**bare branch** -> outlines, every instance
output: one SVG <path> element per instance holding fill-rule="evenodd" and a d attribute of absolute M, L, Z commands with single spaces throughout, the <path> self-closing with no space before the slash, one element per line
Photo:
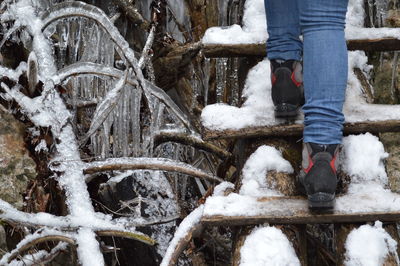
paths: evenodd
<path fill-rule="evenodd" d="M 10 252 L 7 261 L 9 263 L 20 255 L 24 253 L 26 251 L 30 249 L 34 246 L 40 244 L 44 242 L 53 241 L 60 241 L 68 243 L 72 245 L 75 245 L 76 243 L 74 239 L 70 237 L 60 234 L 61 235 L 54 234 L 53 235 L 49 235 L 43 236 L 39 235 L 38 237 L 30 239 L 27 243 L 17 248 Z"/>
<path fill-rule="evenodd" d="M 198 137 L 181 132 L 160 131 L 159 133 L 155 135 L 155 144 L 156 146 L 169 141 L 189 145 L 202 150 L 213 153 L 222 159 L 227 159 L 233 155 L 229 152 L 211 143 L 203 141 L 200 137 Z"/>
<path fill-rule="evenodd" d="M 156 241 L 147 236 L 143 234 L 138 233 L 134 233 L 127 231 L 106 230 L 100 230 L 102 231 L 96 231 L 96 234 L 100 236 L 107 236 L 120 237 L 127 238 L 139 241 L 146 244 L 151 245 L 155 245 L 156 243 Z"/>
<path fill-rule="evenodd" d="M 137 170 L 141 169 L 154 170 L 174 172 L 185 174 L 196 177 L 206 179 L 212 181 L 222 182 L 222 179 L 211 174 L 207 173 L 192 166 L 188 164 L 180 162 L 165 158 L 118 158 L 116 159 L 109 159 L 102 161 L 98 161 L 86 164 L 86 166 L 84 170 L 84 174 L 91 174 L 101 172 L 116 170 Z"/>
<path fill-rule="evenodd" d="M 135 24 L 136 24 L 142 29 L 147 31 L 150 27 L 150 22 L 143 18 L 141 14 L 139 13 L 137 9 L 136 10 L 130 1 L 126 0 L 114 0 L 114 1 L 125 13 L 130 20 Z"/>

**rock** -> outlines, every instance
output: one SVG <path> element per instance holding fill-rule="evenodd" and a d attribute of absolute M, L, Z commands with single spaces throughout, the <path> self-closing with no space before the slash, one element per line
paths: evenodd
<path fill-rule="evenodd" d="M 389 185 L 392 191 L 395 192 L 400 193 L 400 133 L 380 133 L 380 139 L 384 145 L 385 149 L 389 154 L 389 156 L 386 161 L 386 169 L 389 179 Z"/>
<path fill-rule="evenodd" d="M 23 194 L 26 190 L 29 181 L 36 177 L 36 163 L 30 158 L 28 150 L 25 147 L 24 136 L 25 128 L 23 124 L 18 121 L 2 107 L 0 105 L 0 186 L 0 199 L 8 202 L 18 209 L 22 209 L 23 205 Z"/>

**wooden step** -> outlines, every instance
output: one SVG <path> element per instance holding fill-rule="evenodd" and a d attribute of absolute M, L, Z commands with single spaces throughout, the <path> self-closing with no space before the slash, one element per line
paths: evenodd
<path fill-rule="evenodd" d="M 209 58 L 232 57 L 246 57 L 251 56 L 266 57 L 266 43 L 261 43 L 259 44 L 202 44 L 202 50 L 205 56 Z M 383 38 L 381 39 L 371 39 L 349 40 L 347 42 L 347 46 L 348 50 L 360 50 L 368 52 L 379 51 L 391 51 L 400 50 L 400 40 L 393 38 Z"/>
<path fill-rule="evenodd" d="M 303 132 L 304 126 L 298 123 L 294 124 L 284 124 L 283 123 L 269 126 L 253 127 L 249 127 L 241 129 L 212 130 L 203 127 L 202 136 L 204 140 L 218 139 L 239 138 L 261 137 L 276 136 L 301 136 Z M 383 121 L 368 121 L 352 123 L 344 123 L 344 134 L 358 134 L 368 132 L 374 133 L 389 132 L 400 132 L 400 120 L 387 120 Z"/>
<path fill-rule="evenodd" d="M 228 225 L 236 226 L 247 225 L 252 225 L 268 223 L 273 224 L 304 224 L 327 223 L 348 223 L 369 222 L 373 221 L 392 222 L 400 221 L 400 196 L 399 194 L 398 205 L 398 210 L 391 209 L 383 211 L 377 211 L 373 209 L 364 211 L 357 210 L 353 211 L 334 210 L 333 212 L 320 214 L 309 212 L 306 198 L 298 197 L 279 197 L 261 198 L 257 199 L 257 206 L 260 210 L 258 214 L 250 215 L 212 215 L 207 215 L 207 203 L 201 223 L 205 225 L 211 225 L 215 226 Z M 363 204 L 362 196 L 355 199 L 359 204 Z M 374 202 L 370 200 L 366 204 L 373 206 Z M 227 209 L 235 207 L 228 204 Z"/>

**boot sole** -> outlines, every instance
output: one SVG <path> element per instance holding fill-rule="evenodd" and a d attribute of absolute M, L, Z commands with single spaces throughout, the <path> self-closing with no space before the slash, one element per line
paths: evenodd
<path fill-rule="evenodd" d="M 331 194 L 322 192 L 319 192 L 308 196 L 308 201 L 309 209 L 313 211 L 320 212 L 329 211 L 333 210 L 335 201 L 335 194 Z"/>
<path fill-rule="evenodd" d="M 299 106 L 288 104 L 282 103 L 284 104 L 279 104 L 275 106 L 275 117 L 278 118 L 295 118 L 298 116 L 299 112 Z"/>

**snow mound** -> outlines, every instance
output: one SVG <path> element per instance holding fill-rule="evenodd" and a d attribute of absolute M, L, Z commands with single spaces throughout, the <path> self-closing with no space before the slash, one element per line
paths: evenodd
<path fill-rule="evenodd" d="M 274 189 L 274 186 L 267 183 L 266 175 L 268 171 L 273 171 L 289 173 L 293 173 L 294 170 L 289 162 L 283 158 L 281 152 L 273 147 L 263 145 L 259 147 L 249 158 L 245 164 L 242 171 L 243 176 L 242 185 L 240 192 L 241 195 L 258 196 L 260 197 L 265 196 L 282 196 L 282 194 Z"/>
<path fill-rule="evenodd" d="M 361 265 L 366 266 L 383 265 L 385 258 L 390 254 L 396 254 L 397 264 L 399 264 L 399 259 L 396 251 L 397 247 L 397 243 L 382 227 L 382 223 L 378 221 L 374 226 L 364 225 L 352 231 L 348 236 L 345 244 L 346 250 L 346 255 L 345 266 L 352 266 Z"/>
<path fill-rule="evenodd" d="M 292 266 L 301 265 L 299 260 L 292 245 L 284 234 L 278 229 L 274 227 L 259 227 L 254 229 L 246 239 L 240 251 L 240 266 L 252 266 L 256 265 L 261 266 L 279 265 Z"/>
<path fill-rule="evenodd" d="M 243 27 L 236 24 L 228 27 L 214 27 L 207 29 L 207 30 L 202 40 L 203 43 L 232 44 L 257 43 L 261 43 L 265 42 L 268 36 L 267 33 L 265 13 L 264 2 L 263 0 L 247 0 L 245 4 L 245 9 L 243 19 Z"/>

